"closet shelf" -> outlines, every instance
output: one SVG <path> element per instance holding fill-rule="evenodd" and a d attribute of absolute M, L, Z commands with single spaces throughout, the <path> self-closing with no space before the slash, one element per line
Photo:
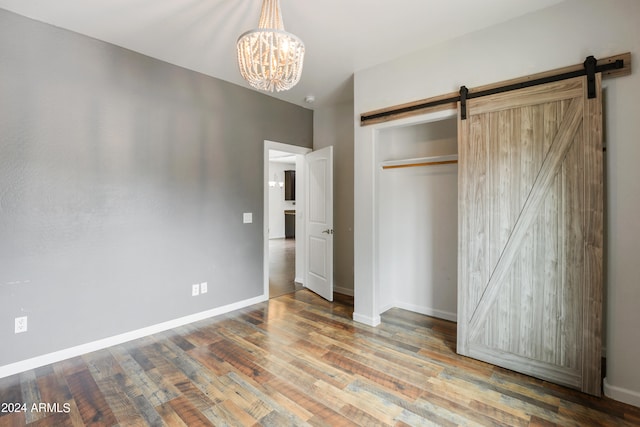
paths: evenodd
<path fill-rule="evenodd" d="M 409 167 L 428 166 L 451 164 L 458 163 L 458 155 L 445 155 L 441 156 L 424 157 L 386 161 L 380 163 L 382 169 L 405 168 Z"/>

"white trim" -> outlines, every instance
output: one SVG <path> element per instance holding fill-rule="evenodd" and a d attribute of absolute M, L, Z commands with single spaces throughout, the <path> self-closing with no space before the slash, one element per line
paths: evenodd
<path fill-rule="evenodd" d="M 404 303 L 396 301 L 392 303 L 386 304 L 380 307 L 380 314 L 384 313 L 390 309 L 397 308 L 428 316 L 450 321 L 457 322 L 457 313 L 449 312 L 428 307 L 420 306 L 413 304 L 408 303 Z"/>
<path fill-rule="evenodd" d="M 382 305 L 379 310 L 379 313 L 382 314 L 391 309 L 396 308 L 396 306 L 394 303 L 390 303 L 388 304 Z"/>
<path fill-rule="evenodd" d="M 249 306 L 268 300 L 266 294 L 256 297 L 208 310 L 147 327 L 106 338 L 39 356 L 2 366 L 0 366 L 0 378 L 2 378 L 46 365 L 58 362 L 95 351 L 100 350 L 171 329 L 205 319 L 223 314 Z"/>
<path fill-rule="evenodd" d="M 605 396 L 618 401 L 638 407 L 640 407 L 640 392 L 635 391 L 612 385 L 608 382 L 607 377 L 605 377 L 603 383 L 603 387 Z"/>
<path fill-rule="evenodd" d="M 313 150 L 310 148 L 276 142 L 268 140 L 264 140 L 263 157 L 263 293 L 268 299 L 269 291 L 269 192 L 267 184 L 269 180 L 269 150 L 275 150 L 287 152 L 297 155 L 305 155 Z M 300 244 L 296 240 L 296 259 L 304 256 L 304 245 Z M 298 161 L 296 161 L 296 169 L 297 179 L 303 180 L 305 171 L 298 168 Z M 303 284 L 303 280 L 297 277 L 295 281 Z M 297 270 L 295 274 L 299 274 Z"/>
<path fill-rule="evenodd" d="M 429 307 L 425 307 L 412 304 L 408 303 L 396 302 L 395 307 L 417 313 L 429 316 L 454 322 L 457 322 L 457 314 L 455 313 L 436 309 Z"/>
<path fill-rule="evenodd" d="M 277 142 L 268 140 L 264 140 L 266 152 L 270 149 L 287 152 L 298 155 L 298 154 L 303 155 L 308 153 L 312 151 L 311 148 L 294 145 Z"/>
<path fill-rule="evenodd" d="M 357 322 L 361 323 L 374 327 L 378 326 L 381 322 L 381 320 L 380 316 L 372 317 L 365 316 L 354 312 L 353 315 L 353 320 Z"/>

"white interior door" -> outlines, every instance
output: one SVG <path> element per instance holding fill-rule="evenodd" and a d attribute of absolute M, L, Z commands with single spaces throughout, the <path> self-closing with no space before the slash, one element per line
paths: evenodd
<path fill-rule="evenodd" d="M 311 290 L 329 301 L 333 301 L 333 147 L 330 146 L 305 155 L 305 162 L 307 174 L 306 185 L 306 209 L 305 234 L 306 258 L 305 267 L 306 275 L 305 286 Z"/>

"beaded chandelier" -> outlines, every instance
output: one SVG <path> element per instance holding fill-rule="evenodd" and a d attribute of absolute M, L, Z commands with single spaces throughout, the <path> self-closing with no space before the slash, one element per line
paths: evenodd
<path fill-rule="evenodd" d="M 288 90 L 297 84 L 301 76 L 305 50 L 304 43 L 296 36 L 285 31 L 280 11 L 279 0 L 264 0 L 262 7 L 258 28 L 245 32 L 238 38 L 237 45 L 238 63 L 241 75 L 251 86 L 257 89 L 271 92 Z"/>

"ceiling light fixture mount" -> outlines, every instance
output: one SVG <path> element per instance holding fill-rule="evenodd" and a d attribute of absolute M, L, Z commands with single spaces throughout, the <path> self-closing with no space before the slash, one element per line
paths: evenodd
<path fill-rule="evenodd" d="M 304 43 L 296 36 L 285 31 L 281 14 L 279 0 L 263 0 L 262 8 L 258 28 L 245 32 L 237 40 L 237 55 L 240 72 L 243 78 L 253 87 L 257 89 L 271 92 L 288 90 L 297 84 L 301 77 L 305 50 Z"/>

